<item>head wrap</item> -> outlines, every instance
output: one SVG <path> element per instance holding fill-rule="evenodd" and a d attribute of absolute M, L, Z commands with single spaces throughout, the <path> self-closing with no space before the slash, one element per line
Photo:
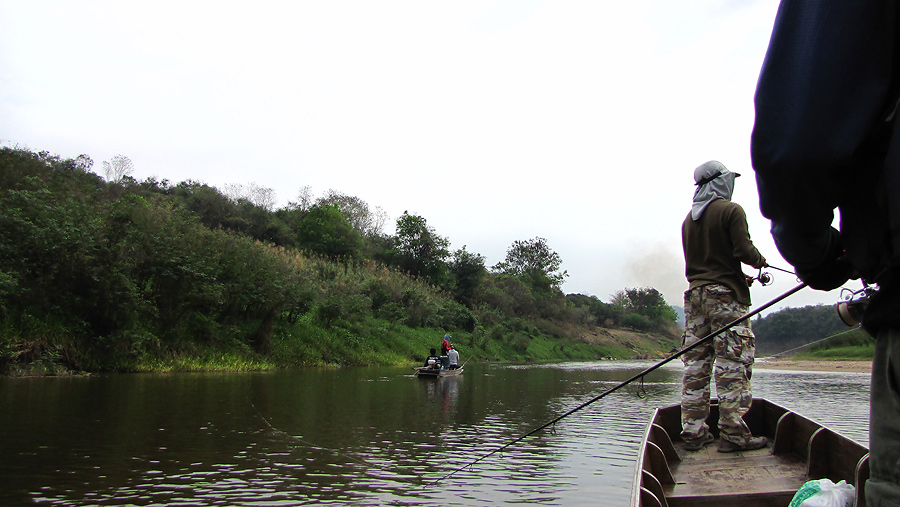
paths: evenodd
<path fill-rule="evenodd" d="M 722 163 L 713 160 L 705 163 L 696 168 L 694 172 L 694 180 L 697 187 L 694 195 L 691 216 L 694 221 L 699 220 L 708 205 L 717 199 L 731 200 L 734 188 L 734 181 L 740 174 L 729 171 Z"/>

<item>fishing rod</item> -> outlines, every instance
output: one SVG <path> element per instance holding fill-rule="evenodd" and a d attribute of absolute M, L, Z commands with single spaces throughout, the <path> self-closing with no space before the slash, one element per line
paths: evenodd
<path fill-rule="evenodd" d="M 743 316 L 736 319 L 712 333 L 672 355 L 602 393 L 546 423 L 514 439 L 494 450 L 478 458 L 464 466 L 456 469 L 438 479 L 434 483 L 438 483 L 475 464 L 554 424 L 593 403 L 643 377 L 686 353 L 740 323 L 751 318 L 806 287 L 806 282 L 800 284 Z"/>

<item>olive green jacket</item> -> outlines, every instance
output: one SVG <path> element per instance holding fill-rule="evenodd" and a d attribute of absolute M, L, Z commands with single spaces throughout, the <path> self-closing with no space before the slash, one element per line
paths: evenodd
<path fill-rule="evenodd" d="M 733 290 L 737 301 L 745 305 L 750 306 L 750 295 L 748 283 L 741 267 L 741 262 L 758 269 L 767 265 L 765 259 L 755 247 L 750 238 L 745 212 L 740 205 L 725 199 L 715 199 L 705 210 L 698 220 L 694 221 L 689 213 L 682 225 L 682 239 L 685 261 L 685 273 L 691 289 L 714 283 L 719 283 Z"/>

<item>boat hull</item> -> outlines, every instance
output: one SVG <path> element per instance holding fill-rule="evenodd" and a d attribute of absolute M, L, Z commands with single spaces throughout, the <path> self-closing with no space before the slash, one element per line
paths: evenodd
<path fill-rule="evenodd" d="M 787 505 L 801 486 L 808 480 L 828 478 L 835 482 L 844 480 L 856 487 L 856 506 L 865 506 L 863 485 L 868 477 L 868 450 L 862 445 L 794 412 L 764 399 L 754 399 L 750 411 L 743 417 L 755 436 L 767 436 L 770 444 L 764 449 L 726 453 L 717 452 L 716 442 L 699 451 L 687 451 L 681 438 L 680 405 L 665 407 L 656 410 L 644 434 L 634 476 L 632 499 L 632 507 L 683 506 L 722 506 L 733 507 Z M 713 402 L 707 422 L 718 442 L 718 406 Z"/>
<path fill-rule="evenodd" d="M 415 375 L 421 378 L 437 378 L 456 377 L 462 375 L 463 371 L 463 368 L 449 369 L 437 369 L 425 367 L 417 367 Z"/>

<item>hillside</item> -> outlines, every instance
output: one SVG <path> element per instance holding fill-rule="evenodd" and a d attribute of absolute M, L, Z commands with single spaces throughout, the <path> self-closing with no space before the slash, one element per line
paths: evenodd
<path fill-rule="evenodd" d="M 561 293 L 560 286 L 566 276 L 560 256 L 540 237 L 513 242 L 504 261 L 488 268 L 480 254 L 463 249 L 449 251 L 449 243 L 421 217 L 405 213 L 396 220 L 394 235 L 383 233 L 384 217 L 362 200 L 336 192 L 274 210 L 263 192 L 227 195 L 199 182 L 136 181 L 123 172 L 110 182 L 91 172 L 93 162 L 86 154 L 70 160 L 20 149 L 0 148 L 0 371 L 15 373 L 53 373 L 76 371 L 236 370 L 302 366 L 418 363 L 449 332 L 463 356 L 483 360 L 522 361 L 646 357 L 656 355 L 681 334 L 674 327 L 675 313 L 654 288 L 625 288 L 607 303 L 593 296 Z"/>
<path fill-rule="evenodd" d="M 758 319 L 753 320 L 752 327 L 756 338 L 757 354 L 761 356 L 779 354 L 831 336 L 847 332 L 849 328 L 840 319 L 833 305 L 814 305 L 798 308 L 787 308 Z"/>

